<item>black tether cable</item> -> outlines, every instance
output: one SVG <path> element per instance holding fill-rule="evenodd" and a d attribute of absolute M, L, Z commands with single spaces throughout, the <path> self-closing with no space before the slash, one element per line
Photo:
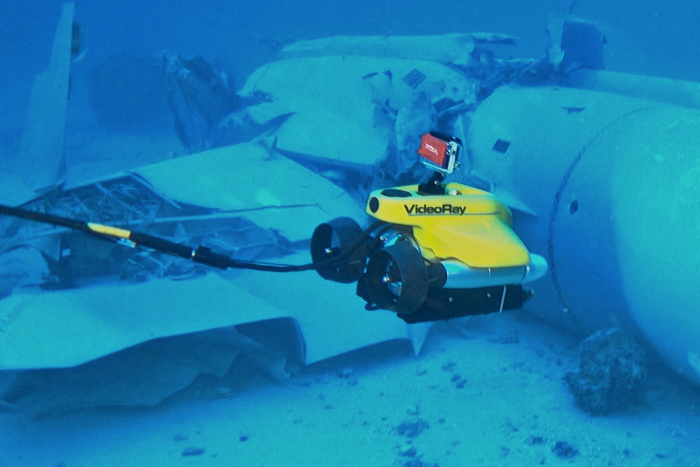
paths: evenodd
<path fill-rule="evenodd" d="M 378 227 L 384 223 L 380 221 L 375 222 L 366 229 L 362 233 L 348 249 L 339 255 L 323 261 L 301 265 L 291 265 L 249 261 L 239 261 L 222 254 L 216 253 L 205 247 L 201 246 L 194 248 L 147 234 L 99 224 L 80 221 L 53 215 L 0 204 L 0 214 L 51 225 L 65 227 L 69 229 L 86 233 L 107 241 L 125 243 L 129 246 L 149 248 L 169 255 L 176 256 L 202 264 L 221 269 L 245 269 L 272 272 L 298 272 L 312 270 L 342 262 L 354 251 L 361 246 Z"/>

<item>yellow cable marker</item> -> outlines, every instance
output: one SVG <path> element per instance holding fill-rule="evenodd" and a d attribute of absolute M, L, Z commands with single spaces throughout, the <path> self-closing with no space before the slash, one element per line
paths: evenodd
<path fill-rule="evenodd" d="M 97 233 L 125 239 L 130 239 L 131 231 L 124 229 L 119 228 L 105 225 L 93 223 L 87 223 L 88 227 L 93 231 Z"/>

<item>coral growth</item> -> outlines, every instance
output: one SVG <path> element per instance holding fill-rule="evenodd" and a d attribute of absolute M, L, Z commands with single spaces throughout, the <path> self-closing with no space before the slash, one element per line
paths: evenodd
<path fill-rule="evenodd" d="M 580 346 L 576 367 L 568 371 L 564 377 L 577 404 L 583 410 L 592 414 L 606 414 L 638 402 L 643 398 L 646 374 L 646 359 L 644 351 L 627 335 L 620 329 L 613 328 L 605 331 L 601 331 L 585 339 Z"/>

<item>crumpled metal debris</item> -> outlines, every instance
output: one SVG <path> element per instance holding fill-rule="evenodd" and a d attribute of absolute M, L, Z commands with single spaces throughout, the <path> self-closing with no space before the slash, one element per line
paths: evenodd
<path fill-rule="evenodd" d="M 579 19 L 553 18 L 546 28 L 551 42 L 547 52 L 550 63 L 556 72 L 564 76 L 580 69 L 586 69 L 599 70 L 604 68 L 604 58 L 603 47 L 607 40 L 603 33 L 593 24 Z"/>
<path fill-rule="evenodd" d="M 227 72 L 220 66 L 197 55 L 189 60 L 176 55 L 163 54 L 159 61 L 168 85 L 167 101 L 173 115 L 176 132 L 186 150 L 191 154 L 212 148 L 214 133 L 220 123 L 239 106 L 239 99 L 233 90 Z"/>
<path fill-rule="evenodd" d="M 512 44 L 517 40 L 514 36 L 492 33 L 455 33 L 437 36 L 390 36 L 386 37 L 376 36 L 335 36 L 322 39 L 298 41 L 284 47 L 280 55 L 284 58 L 295 58 L 321 55 L 354 56 L 366 56 L 392 58 L 412 59 L 451 63 L 458 66 L 466 66 L 473 61 L 472 53 L 475 49 L 477 44 L 493 43 L 498 44 Z"/>
<path fill-rule="evenodd" d="M 269 349 L 231 327 L 198 333 L 150 341 L 97 360 L 72 368 L 5 373 L 0 383 L 0 410 L 18 411 L 33 417 L 52 416 L 95 407 L 144 406 L 156 405 L 199 380 L 208 379 L 201 384 L 208 387 L 212 397 L 221 397 L 238 388 L 255 372 L 277 381 L 283 381 L 289 376 L 285 368 L 287 360 L 296 361 L 299 356 L 290 354 L 290 349 Z M 247 368 L 249 375 L 231 369 L 233 364 L 238 369 Z M 220 394 L 211 390 L 213 384 Z M 222 387 L 227 389 L 222 395 Z"/>
<path fill-rule="evenodd" d="M 59 193 L 53 196 L 41 198 L 27 205 L 29 209 L 79 220 L 150 232 L 178 242 L 205 246 L 217 251 L 228 253 L 242 260 L 252 260 L 283 256 L 293 253 L 295 249 L 290 242 L 273 230 L 260 228 L 244 216 L 210 217 L 218 210 L 176 202 L 155 192 L 152 188 L 138 177 L 129 175 Z M 10 220 L 5 223 L 4 240 L 0 246 L 0 265 L 6 273 L 0 275 L 0 296 L 9 295 L 16 287 L 39 286 L 46 288 L 66 288 L 111 278 L 126 281 L 140 282 L 151 279 L 168 277 L 180 279 L 206 273 L 209 269 L 198 264 L 152 251 L 130 249 L 115 245 L 111 247 L 103 241 L 84 234 L 23 221 Z M 183 225 L 190 225 L 189 219 L 198 219 L 197 226 L 189 232 Z"/>
<path fill-rule="evenodd" d="M 46 282 L 50 276 L 49 268 L 46 261 L 38 250 L 30 247 L 19 247 L 10 250 L 4 253 L 0 254 L 0 299 L 7 296 L 16 288 L 39 285 Z M 1 332 L 3 323 L 0 321 L 0 330 Z"/>

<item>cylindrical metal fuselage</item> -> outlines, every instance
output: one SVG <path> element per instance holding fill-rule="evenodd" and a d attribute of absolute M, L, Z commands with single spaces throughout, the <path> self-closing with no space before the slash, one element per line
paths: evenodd
<path fill-rule="evenodd" d="M 514 229 L 531 251 L 543 255 L 551 267 L 546 277 L 532 284 L 536 294 L 527 309 L 545 318 L 585 333 L 616 325 L 639 330 L 675 369 L 700 384 L 700 232 L 700 111 L 606 93 L 560 88 L 503 88 L 499 89 L 476 110 L 469 132 L 468 147 L 471 162 L 470 175 L 491 181 L 495 196 L 531 214 L 514 211 Z"/>

